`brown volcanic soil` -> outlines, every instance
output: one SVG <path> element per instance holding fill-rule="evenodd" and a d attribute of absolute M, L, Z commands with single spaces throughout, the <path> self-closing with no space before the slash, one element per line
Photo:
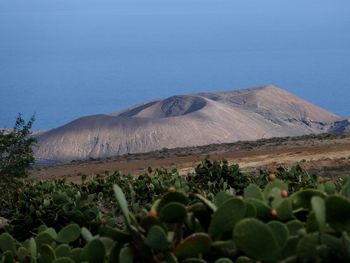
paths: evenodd
<path fill-rule="evenodd" d="M 194 167 L 203 160 L 207 154 L 212 160 L 225 159 L 232 163 L 238 163 L 243 170 L 250 171 L 255 171 L 261 168 L 272 171 L 280 166 L 290 167 L 292 165 L 298 163 L 309 172 L 321 175 L 331 176 L 335 175 L 342 176 L 350 175 L 350 133 L 346 134 L 332 135 L 328 134 L 266 139 L 250 142 L 239 142 L 235 143 L 211 145 L 196 147 L 169 149 L 141 154 L 126 155 L 112 158 L 84 161 L 73 162 L 69 164 L 35 168 L 31 172 L 32 177 L 40 179 L 48 179 L 65 178 L 69 181 L 79 182 L 82 174 L 88 175 L 103 174 L 107 172 L 119 171 L 136 175 L 140 174 L 145 172 L 149 166 L 156 168 L 164 167 L 167 168 L 177 168 L 181 174 L 186 174 L 194 171 Z"/>

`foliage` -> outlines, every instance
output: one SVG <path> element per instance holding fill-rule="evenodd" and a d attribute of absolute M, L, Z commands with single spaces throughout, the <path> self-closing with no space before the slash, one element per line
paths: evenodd
<path fill-rule="evenodd" d="M 140 177 L 124 176 L 116 173 L 85 180 L 80 184 L 68 183 L 62 181 L 28 182 L 8 200 L 7 207 L 17 207 L 10 215 L 11 223 L 0 236 L 0 261 L 9 262 L 206 262 L 350 262 L 350 180 L 340 184 L 325 180 L 308 181 L 308 176 L 304 171 L 296 169 L 267 178 L 267 173 L 258 178 L 247 178 L 238 168 L 230 167 L 224 162 L 212 162 L 206 159 L 198 168 L 204 168 L 186 177 L 179 176 L 176 170 L 151 170 Z M 298 187 L 293 183 L 299 172 L 303 187 Z M 239 183 L 234 184 L 234 177 Z"/>
<path fill-rule="evenodd" d="M 195 175 L 193 178 L 194 183 L 201 185 L 206 185 L 205 190 L 210 193 L 214 195 L 220 191 L 224 191 L 228 189 L 233 189 L 239 194 L 243 193 L 244 188 L 248 186 L 252 179 L 246 174 L 242 173 L 240 169 L 238 164 L 231 165 L 230 166 L 226 160 L 220 161 L 212 161 L 207 157 L 203 162 L 196 167 L 195 171 Z"/>
<path fill-rule="evenodd" d="M 129 210 L 126 197 L 120 187 L 115 185 L 113 189 L 118 205 L 121 209 L 125 222 L 124 227 L 102 225 L 95 235 L 86 228 L 75 224 L 68 224 L 58 231 L 43 225 L 39 227 L 35 235 L 20 243 L 7 233 L 0 234 L 0 248 L 1 258 L 6 262 L 18 261 L 23 262 L 166 262 L 242 262 L 251 262 L 260 261 L 275 262 L 283 260 L 287 262 L 327 262 L 331 261 L 348 262 L 350 258 L 349 217 L 339 216 L 350 204 L 350 198 L 339 193 L 331 194 L 318 190 L 300 190 L 288 196 L 281 194 L 285 189 L 285 183 L 275 180 L 268 183 L 264 189 L 251 185 L 246 188 L 244 198 L 240 198 L 228 192 L 221 192 L 216 195 L 214 203 L 197 194 L 194 200 L 192 192 L 187 194 L 171 189 L 154 202 L 149 210 L 143 209 L 137 217 Z M 345 183 L 342 193 L 347 193 L 349 185 Z M 266 209 L 269 213 L 261 213 L 261 209 Z M 231 215 L 222 211 L 235 211 Z M 280 211 L 275 215 L 270 212 L 274 210 Z M 281 198 L 277 198 L 276 194 L 280 194 Z"/>
<path fill-rule="evenodd" d="M 15 208 L 10 215 L 12 220 L 11 225 L 6 229 L 17 238 L 21 240 L 26 238 L 32 234 L 28 230 L 38 228 L 40 225 L 45 224 L 58 229 L 71 222 L 79 223 L 79 225 L 88 227 L 93 230 L 97 228 L 103 215 L 99 208 L 99 201 L 96 193 L 82 192 L 75 184 L 66 184 L 64 180 L 50 181 L 26 184 L 25 189 L 19 188 L 13 195 L 12 199 L 2 202 L 13 202 L 6 206 Z"/>
<path fill-rule="evenodd" d="M 27 170 L 34 161 L 33 152 L 32 147 L 35 142 L 35 138 L 31 137 L 31 128 L 35 118 L 33 115 L 27 123 L 21 116 L 20 113 L 17 118 L 13 130 L 0 130 L 0 179 L 6 180 L 10 180 L 16 177 L 25 177 L 27 174 Z"/>
<path fill-rule="evenodd" d="M 11 219 L 11 225 L 6 228 L 14 237 L 21 240 L 26 238 L 31 234 L 26 230 L 33 230 L 37 228 L 42 224 L 49 225 L 57 230 L 68 223 L 73 222 L 88 228 L 95 234 L 101 221 L 107 221 L 113 225 L 120 221 L 112 223 L 111 216 L 116 216 L 120 214 L 119 209 L 113 206 L 114 203 L 112 185 L 116 184 L 120 185 L 127 196 L 128 202 L 132 204 L 129 208 L 136 213 L 143 207 L 147 207 L 160 195 L 165 192 L 171 187 L 180 188 L 188 191 L 190 190 L 185 177 L 180 176 L 176 170 L 168 171 L 165 169 L 158 169 L 149 174 L 145 174 L 135 178 L 129 175 L 124 176 L 116 172 L 107 176 L 100 175 L 85 181 L 81 184 L 67 183 L 63 180 L 41 181 L 36 181 L 28 180 L 18 186 L 17 190 L 7 191 L 3 189 L 7 197 L 0 200 L 0 216 Z"/>
<path fill-rule="evenodd" d="M 303 188 L 316 188 L 317 186 L 317 178 L 315 175 L 311 175 L 309 174 L 300 167 L 300 165 L 294 165 L 288 170 L 280 166 L 277 170 L 277 176 L 282 180 L 286 181 L 289 185 L 290 192 L 291 191 L 296 191 Z"/>

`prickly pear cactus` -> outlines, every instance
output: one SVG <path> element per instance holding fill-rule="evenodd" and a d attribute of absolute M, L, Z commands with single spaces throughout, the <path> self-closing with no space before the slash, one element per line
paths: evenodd
<path fill-rule="evenodd" d="M 334 195 L 335 196 L 331 196 L 326 199 L 326 214 L 327 222 L 331 227 L 340 232 L 347 231 L 345 232 L 350 232 L 350 200 L 347 198 L 342 196 L 338 196 Z"/>
<path fill-rule="evenodd" d="M 247 218 L 242 220 L 235 225 L 233 236 L 235 241 L 238 248 L 243 251 L 246 255 L 254 259 L 258 259 L 266 261 L 274 261 L 278 260 L 281 256 L 281 249 L 280 245 L 275 237 L 274 233 L 269 226 L 260 221 L 256 219 L 251 218 Z"/>
<path fill-rule="evenodd" d="M 214 239 L 227 232 L 231 232 L 236 223 L 244 217 L 246 213 L 246 205 L 244 201 L 240 199 L 236 198 L 232 198 L 223 203 L 217 210 L 213 215 L 208 231 L 209 235 Z"/>
<path fill-rule="evenodd" d="M 181 242 L 175 249 L 175 255 L 180 259 L 184 259 L 194 257 L 198 257 L 198 256 L 207 254 L 209 251 L 212 243 L 211 239 L 207 234 L 203 233 L 197 233 L 188 237 Z"/>
<path fill-rule="evenodd" d="M 164 222 L 173 223 L 180 222 L 184 221 L 187 215 L 187 211 L 185 205 L 179 202 L 169 202 L 161 207 L 158 211 L 159 211 L 159 216 Z"/>
<path fill-rule="evenodd" d="M 70 243 L 78 239 L 80 235 L 81 231 L 79 225 L 75 224 L 70 224 L 62 229 L 57 235 L 55 239 L 57 242 L 62 243 Z"/>
<path fill-rule="evenodd" d="M 238 182 L 242 174 L 231 175 L 230 166 L 207 162 L 204 176 L 212 180 L 203 188 L 196 185 L 200 180 L 196 177 L 195 184 L 191 184 L 174 172 L 175 178 L 159 169 L 154 171 L 155 178 L 146 174 L 135 180 L 130 176 L 124 182 L 117 173 L 108 184 L 109 191 L 101 190 L 105 179 L 92 180 L 86 188 L 72 188 L 59 189 L 64 184 L 56 182 L 50 186 L 50 196 L 42 196 L 40 192 L 37 197 L 30 196 L 28 200 L 39 201 L 38 212 L 32 202 L 27 209 L 38 216 L 53 205 L 71 219 L 64 224 L 51 225 L 44 221 L 45 225 L 37 224 L 28 237 L 19 240 L 6 232 L 0 234 L 0 262 L 76 263 L 81 262 L 150 262 L 185 263 L 198 262 L 235 263 L 272 262 L 350 262 L 350 189 L 350 181 L 346 182 L 341 191 L 337 192 L 340 187 L 333 182 L 315 180 L 302 184 L 313 188 L 301 190 L 295 182 L 301 178 L 296 168 L 292 173 L 280 172 L 278 176 L 292 181 L 292 187 L 284 182 L 273 177 L 260 184 L 251 184 L 247 187 L 247 183 L 260 180 L 256 178 Z M 102 212 L 114 202 L 113 215 L 107 216 Z M 89 217 L 90 213 L 93 218 L 93 223 L 89 221 L 79 225 L 75 220 Z M 26 215 L 21 222 L 31 222 L 32 216 Z M 240 185 L 236 196 L 232 185 Z M 97 201 L 101 211 L 95 206 L 86 205 Z M 215 189 L 215 194 L 202 189 Z M 101 203 L 106 197 L 109 203 Z M 190 193 L 183 189 L 193 189 Z M 13 225 L 18 228 L 18 220 Z M 121 186 L 113 186 L 117 182 Z M 43 184 L 39 187 L 48 187 Z"/>
<path fill-rule="evenodd" d="M 168 249 L 169 248 L 169 244 L 167 238 L 167 236 L 164 230 L 164 229 L 159 226 L 155 225 L 148 231 L 147 236 L 145 240 L 146 245 L 147 245 L 152 249 L 156 251 L 163 251 Z"/>

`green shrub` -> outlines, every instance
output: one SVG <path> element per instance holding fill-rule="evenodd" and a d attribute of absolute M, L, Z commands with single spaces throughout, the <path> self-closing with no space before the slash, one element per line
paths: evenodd
<path fill-rule="evenodd" d="M 27 170 L 34 161 L 33 152 L 32 147 L 35 142 L 35 138 L 31 137 L 31 128 L 33 123 L 35 119 L 33 115 L 28 122 L 25 122 L 20 113 L 17 118 L 13 129 L 9 130 L 0 130 L 0 180 L 4 180 L 9 181 L 14 178 L 19 177 L 25 177 L 27 174 Z"/>

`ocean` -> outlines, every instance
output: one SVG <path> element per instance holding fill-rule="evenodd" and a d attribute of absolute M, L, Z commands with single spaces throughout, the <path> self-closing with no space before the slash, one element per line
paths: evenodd
<path fill-rule="evenodd" d="M 19 111 L 27 118 L 36 113 L 35 130 L 44 130 L 57 127 L 82 116 L 102 113 L 108 114 L 138 103 L 168 96 L 208 91 L 220 91 L 274 84 L 343 117 L 350 117 L 349 99 L 350 95 L 350 6 L 349 0 L 297 0 L 293 1 L 273 0 L 247 0 L 243 1 L 223 0 L 124 0 L 0 0 L 0 127 L 11 127 Z"/>

